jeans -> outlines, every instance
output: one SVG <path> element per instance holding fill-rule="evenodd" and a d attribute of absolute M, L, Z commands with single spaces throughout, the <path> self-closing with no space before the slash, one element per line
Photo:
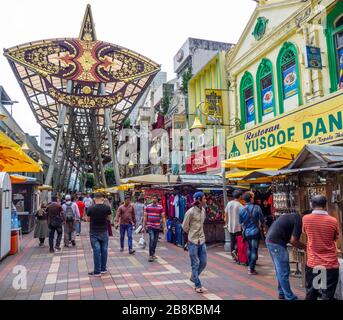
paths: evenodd
<path fill-rule="evenodd" d="M 74 222 L 66 222 L 64 226 L 64 242 L 66 246 L 68 246 L 70 241 L 75 242 L 75 234 L 76 236 L 75 229 L 76 221 L 72 221 Z"/>
<path fill-rule="evenodd" d="M 103 271 L 107 270 L 108 245 L 109 238 L 107 230 L 106 232 L 90 234 L 90 238 L 91 244 L 93 250 L 94 272 L 94 273 L 98 274 Z"/>
<path fill-rule="evenodd" d="M 81 233 L 81 220 L 77 220 L 79 221 L 76 221 L 76 233 L 79 234 Z"/>
<path fill-rule="evenodd" d="M 230 247 L 231 253 L 233 252 L 237 253 L 237 236 L 242 235 L 242 232 L 231 233 L 230 231 Z"/>
<path fill-rule="evenodd" d="M 56 247 L 60 247 L 60 245 L 62 237 L 62 225 L 58 227 L 54 227 L 50 225 L 49 226 L 49 245 L 50 249 L 53 249 L 54 247 L 54 242 L 55 232 L 56 230 L 57 234 Z"/>
<path fill-rule="evenodd" d="M 132 249 L 132 232 L 133 228 L 132 224 L 124 225 L 126 224 L 121 224 L 120 227 L 120 243 L 121 249 L 124 249 L 124 245 L 125 233 L 127 230 L 128 239 L 128 243 L 129 251 L 133 250 Z"/>
<path fill-rule="evenodd" d="M 339 279 L 339 269 L 326 269 L 326 278 L 327 282 L 326 285 L 326 289 L 321 289 L 321 295 L 318 289 L 314 288 L 314 283 L 320 282 L 313 278 L 323 275 L 323 271 L 318 271 L 315 273 L 313 273 L 313 268 L 306 266 L 305 271 L 305 278 L 306 296 L 305 300 L 316 300 L 320 295 L 322 300 L 333 300 Z"/>
<path fill-rule="evenodd" d="M 248 258 L 249 268 L 252 272 L 253 271 L 255 270 L 256 262 L 258 257 L 259 239 L 258 237 L 250 238 L 249 237 L 247 238 L 248 244 Z"/>
<path fill-rule="evenodd" d="M 287 249 L 283 246 L 274 243 L 266 242 L 266 244 L 273 262 L 278 282 L 278 287 L 279 297 L 288 300 L 294 300 L 298 298 L 292 292 L 289 280 L 290 270 L 289 259 L 289 255 Z"/>
<path fill-rule="evenodd" d="M 149 256 L 151 257 L 155 255 L 156 248 L 158 240 L 159 234 L 159 229 L 151 228 L 150 227 L 148 231 L 149 233 Z"/>
<path fill-rule="evenodd" d="M 205 268 L 207 264 L 207 254 L 206 243 L 198 245 L 188 242 L 188 248 L 191 264 L 192 274 L 191 278 L 194 283 L 196 288 L 201 288 L 202 286 L 201 282 L 199 278 L 200 274 L 202 273 Z"/>

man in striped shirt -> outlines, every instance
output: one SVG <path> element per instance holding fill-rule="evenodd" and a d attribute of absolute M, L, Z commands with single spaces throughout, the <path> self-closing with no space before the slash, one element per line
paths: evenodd
<path fill-rule="evenodd" d="M 157 196 L 153 196 L 152 203 L 145 207 L 143 227 L 143 233 L 147 227 L 148 228 L 149 238 L 149 262 L 152 262 L 157 259 L 155 252 L 158 240 L 161 223 L 161 219 L 163 220 L 164 232 L 165 235 L 167 231 L 166 218 L 162 206 L 158 205 L 158 200 Z"/>
<path fill-rule="evenodd" d="M 329 300 L 333 299 L 336 289 L 339 277 L 339 264 L 337 256 L 336 240 L 339 238 L 339 230 L 337 220 L 326 212 L 327 200 L 325 196 L 317 195 L 312 199 L 312 205 L 313 209 L 312 214 L 308 215 L 303 218 L 303 231 L 307 237 L 307 259 L 305 275 L 306 277 L 306 300 L 316 300 L 319 296 L 319 288 L 322 291 L 321 300 Z M 319 284 L 318 278 L 326 279 L 326 283 L 321 280 Z"/>

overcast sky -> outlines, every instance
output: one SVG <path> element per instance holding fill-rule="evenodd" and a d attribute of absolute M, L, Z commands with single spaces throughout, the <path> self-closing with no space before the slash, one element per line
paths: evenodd
<path fill-rule="evenodd" d="M 48 0 L 11 0 L 1 2 L 0 35 L 0 47 L 6 48 L 32 41 L 46 39 L 62 37 L 78 37 L 83 17 L 87 3 L 91 4 L 98 39 L 123 46 L 142 54 L 162 65 L 162 71 L 168 72 L 168 79 L 174 78 L 173 65 L 173 58 L 187 38 L 191 37 L 233 43 L 237 42 L 251 15 L 256 5 L 253 0 L 142 0 L 60 0 L 56 1 Z M 13 115 L 23 130 L 33 135 L 39 135 L 40 129 L 4 56 L 0 56 L 0 82 L 13 101 L 18 99 L 19 103 L 13 106 Z"/>

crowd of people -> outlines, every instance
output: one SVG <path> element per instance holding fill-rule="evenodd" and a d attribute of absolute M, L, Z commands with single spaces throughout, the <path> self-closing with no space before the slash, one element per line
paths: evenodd
<path fill-rule="evenodd" d="M 288 244 L 305 252 L 307 256 L 305 274 L 306 300 L 315 300 L 319 297 L 323 300 L 330 300 L 334 298 L 335 293 L 339 278 L 339 265 L 336 242 L 339 237 L 339 231 L 338 222 L 335 218 L 330 216 L 326 210 L 327 206 L 327 200 L 325 196 L 321 195 L 314 196 L 311 201 L 312 209 L 302 212 L 302 214 L 294 213 L 283 214 L 274 221 L 264 215 L 261 207 L 254 202 L 254 195 L 250 192 L 243 193 L 237 189 L 233 194 L 234 199 L 228 203 L 225 212 L 225 220 L 231 239 L 231 254 L 234 261 L 240 263 L 245 261 L 248 267 L 248 275 L 257 275 L 256 266 L 260 241 L 263 237 L 274 266 L 278 283 L 278 299 L 283 300 L 297 300 L 298 298 L 292 291 L 289 279 L 290 273 L 290 266 Z M 306 243 L 299 241 L 303 233 L 307 239 Z M 319 284 L 316 277 L 322 273 L 323 278 Z M 268 230 L 264 235 L 262 230 Z M 243 259 L 245 254 L 248 259 Z"/>
<path fill-rule="evenodd" d="M 290 271 L 288 244 L 307 252 L 306 273 L 306 299 L 333 299 L 339 276 L 339 267 L 336 244 L 339 234 L 338 222 L 326 212 L 327 200 L 323 195 L 313 196 L 312 201 L 312 209 L 299 214 L 295 213 L 284 214 L 275 220 L 264 212 L 269 203 L 255 204 L 254 193 L 235 190 L 233 194 L 233 200 L 228 203 L 225 209 L 225 225 L 230 235 L 231 254 L 234 262 L 248 266 L 248 275 L 257 276 L 256 266 L 260 242 L 262 238 L 270 254 L 275 270 L 278 283 L 278 299 L 283 300 L 295 300 L 299 298 L 292 291 L 289 279 Z M 48 236 L 50 252 L 59 251 L 63 232 L 65 247 L 76 246 L 75 237 L 81 234 L 81 221 L 88 221 L 91 245 L 93 250 L 94 269 L 88 276 L 99 276 L 107 272 L 107 261 L 109 236 L 113 235 L 111 226 L 113 207 L 110 199 L 105 198 L 102 193 L 96 193 L 93 198 L 89 195 L 65 196 L 61 200 L 55 195 L 49 204 L 43 203 L 37 212 L 36 226 L 34 236 L 39 239 L 39 246 L 44 246 L 44 240 Z M 120 232 L 120 252 L 124 252 L 126 234 L 128 239 L 128 251 L 130 255 L 135 254 L 132 236 L 134 232 L 149 235 L 149 262 L 157 261 L 156 249 L 161 230 L 166 235 L 167 231 L 166 216 L 157 196 L 153 196 L 151 204 L 145 205 L 142 196 L 132 205 L 130 195 L 126 195 L 124 201 L 115 212 L 114 226 Z M 187 236 L 187 245 L 192 273 L 190 280 L 194 285 L 195 292 L 203 293 L 200 277 L 207 265 L 207 254 L 204 224 L 206 217 L 206 198 L 204 192 L 196 192 L 193 197 L 193 205 L 186 213 L 182 227 Z M 318 287 L 314 280 L 318 267 L 326 269 L 326 283 Z M 306 234 L 307 244 L 300 241 L 301 234 Z"/>

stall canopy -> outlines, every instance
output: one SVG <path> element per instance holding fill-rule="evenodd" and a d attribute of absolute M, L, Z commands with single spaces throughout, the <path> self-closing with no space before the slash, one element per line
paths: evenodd
<path fill-rule="evenodd" d="M 226 174 L 226 178 L 230 180 L 246 180 L 250 175 L 255 173 L 258 175 L 261 173 L 260 177 L 264 177 L 267 176 L 263 173 L 266 172 L 275 172 L 275 169 L 269 168 L 267 169 L 248 170 L 241 170 L 233 173 L 229 172 Z"/>
<path fill-rule="evenodd" d="M 149 185 L 176 184 L 177 182 L 178 176 L 174 175 L 169 175 L 153 174 L 148 174 L 150 175 L 145 175 L 126 178 L 121 180 L 122 183 L 127 184 L 131 183 Z"/>
<path fill-rule="evenodd" d="M 323 167 L 334 167 L 343 166 L 343 147 L 336 146 L 316 145 L 306 145 L 301 151 L 293 162 L 289 165 L 288 169 L 292 169 L 302 167 L 308 167 L 306 168 L 318 166 Z"/>
<path fill-rule="evenodd" d="M 178 182 L 182 184 L 199 185 L 221 185 L 223 184 L 222 177 L 218 175 L 180 175 L 178 179 Z"/>
<path fill-rule="evenodd" d="M 12 184 L 18 184 L 28 182 L 35 182 L 38 180 L 35 178 L 19 175 L 10 175 L 10 179 Z"/>
<path fill-rule="evenodd" d="M 237 157 L 232 158 L 226 160 L 222 162 L 222 166 L 226 168 L 251 169 L 261 169 L 266 168 L 279 169 L 285 167 L 290 164 L 294 160 L 301 150 L 304 144 L 296 142 L 291 142 L 283 145 L 278 146 L 261 151 L 254 152 Z"/>
<path fill-rule="evenodd" d="M 43 171 L 42 167 L 31 158 L 23 152 L 20 146 L 11 139 L 4 134 L 5 133 L 0 133 L 0 171 L 7 172 L 38 172 Z"/>

